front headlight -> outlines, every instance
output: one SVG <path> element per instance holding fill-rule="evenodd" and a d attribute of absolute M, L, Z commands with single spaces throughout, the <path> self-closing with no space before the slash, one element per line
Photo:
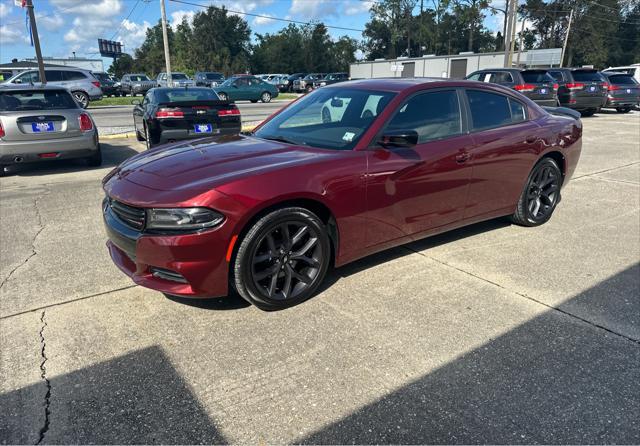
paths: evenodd
<path fill-rule="evenodd" d="M 146 228 L 153 230 L 196 230 L 214 227 L 219 224 L 225 219 L 222 214 L 207 208 L 198 207 L 194 208 L 173 208 L 147 209 L 147 221 Z"/>

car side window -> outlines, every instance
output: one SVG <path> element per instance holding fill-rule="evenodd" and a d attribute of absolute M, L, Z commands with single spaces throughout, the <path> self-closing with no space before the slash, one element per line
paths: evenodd
<path fill-rule="evenodd" d="M 398 111 L 387 125 L 387 130 L 414 130 L 419 134 L 418 143 L 441 139 L 462 134 L 462 121 L 457 92 L 453 90 L 448 90 L 418 94 L 409 99 Z"/>
<path fill-rule="evenodd" d="M 63 72 L 59 70 L 47 70 L 45 73 L 46 78 L 47 82 L 60 82 L 64 80 L 63 76 Z"/>
<path fill-rule="evenodd" d="M 491 72 L 490 75 L 488 82 L 493 83 L 513 83 L 513 78 L 510 72 Z"/>
<path fill-rule="evenodd" d="M 471 113 L 472 123 L 472 129 L 476 131 L 498 127 L 506 125 L 526 119 L 524 107 L 522 110 L 522 119 L 518 119 L 516 115 L 512 118 L 512 111 L 519 114 L 518 105 L 522 106 L 521 104 L 501 94 L 476 90 L 467 90 L 467 96 Z"/>
<path fill-rule="evenodd" d="M 470 80 L 479 81 L 484 74 L 483 72 L 476 72 L 467 77 L 467 80 Z"/>
<path fill-rule="evenodd" d="M 526 114 L 526 110 L 523 104 L 516 100 L 509 97 L 509 102 L 511 111 L 512 121 L 515 123 L 525 121 L 527 118 Z"/>

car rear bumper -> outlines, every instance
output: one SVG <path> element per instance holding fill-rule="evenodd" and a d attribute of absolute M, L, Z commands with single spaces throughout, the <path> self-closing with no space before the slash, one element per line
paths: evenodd
<path fill-rule="evenodd" d="M 168 294 L 186 297 L 200 298 L 225 296 L 228 292 L 228 264 L 226 260 L 226 252 L 229 240 L 225 224 L 215 229 L 193 234 L 175 235 L 146 235 L 128 227 L 114 216 L 106 202 L 103 205 L 103 218 L 107 234 L 109 239 L 106 244 L 113 261 L 119 269 L 133 280 L 136 284 Z"/>
<path fill-rule="evenodd" d="M 636 97 L 621 97 L 619 98 L 608 98 L 606 104 L 603 106 L 606 108 L 614 108 L 628 106 L 634 106 L 640 102 L 640 98 Z"/>
<path fill-rule="evenodd" d="M 192 139 L 197 139 L 207 137 L 213 137 L 227 135 L 236 135 L 240 133 L 241 127 L 235 128 L 218 128 L 219 132 L 206 134 L 200 133 L 196 133 L 186 129 L 163 129 L 160 134 L 159 143 L 160 144 L 176 141 Z"/>
<path fill-rule="evenodd" d="M 596 109 L 600 108 L 604 106 L 606 101 L 606 97 L 598 96 L 600 97 L 586 97 L 588 98 L 581 97 L 573 98 L 561 99 L 561 106 L 566 107 L 577 110 L 581 110 Z"/>
<path fill-rule="evenodd" d="M 55 159 L 66 159 L 87 157 L 93 154 L 97 151 L 99 146 L 97 133 L 94 130 L 81 136 L 69 138 L 47 139 L 35 141 L 3 141 L 0 145 L 0 163 L 5 164 L 14 164 L 17 156 L 22 160 L 18 162 L 32 162 L 45 161 Z M 40 154 L 57 153 L 55 157 L 42 158 Z"/>

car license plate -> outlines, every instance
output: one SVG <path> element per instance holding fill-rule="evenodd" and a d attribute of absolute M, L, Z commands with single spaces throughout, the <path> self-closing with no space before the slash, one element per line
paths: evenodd
<path fill-rule="evenodd" d="M 541 88 L 540 90 L 540 94 L 547 94 L 548 90 L 545 88 Z"/>
<path fill-rule="evenodd" d="M 594 92 L 596 91 L 596 87 L 594 86 L 590 86 L 589 89 L 590 92 Z"/>
<path fill-rule="evenodd" d="M 51 132 L 56 131 L 54 127 L 53 122 L 33 122 L 32 125 L 32 130 L 34 133 L 39 132 Z"/>
<path fill-rule="evenodd" d="M 194 126 L 196 134 L 197 133 L 212 133 L 213 129 L 211 124 L 197 124 Z"/>

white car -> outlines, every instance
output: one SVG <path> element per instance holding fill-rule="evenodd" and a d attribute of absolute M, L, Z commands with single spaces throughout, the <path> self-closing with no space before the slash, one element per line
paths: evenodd
<path fill-rule="evenodd" d="M 617 72 L 624 73 L 632 75 L 637 82 L 640 83 L 640 63 L 637 63 L 626 66 L 610 67 L 601 71 L 604 72 Z"/>

